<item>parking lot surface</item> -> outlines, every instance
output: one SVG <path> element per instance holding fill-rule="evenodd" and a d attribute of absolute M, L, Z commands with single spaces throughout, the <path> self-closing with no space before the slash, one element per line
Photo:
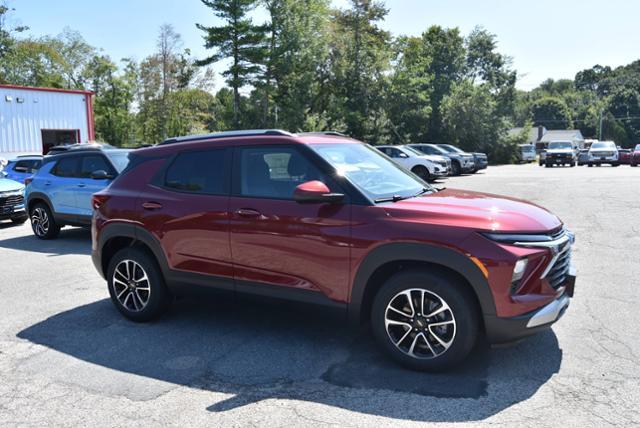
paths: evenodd
<path fill-rule="evenodd" d="M 136 324 L 123 319 L 111 305 L 106 287 L 90 262 L 90 234 L 82 229 L 64 229 L 57 241 L 38 241 L 27 226 L 0 224 L 0 426 L 328 426 L 410 426 L 426 423 L 521 426 L 628 426 L 640 424 L 640 234 L 640 168 L 543 168 L 531 165 L 493 167 L 476 175 L 451 178 L 435 185 L 476 190 L 528 199 L 555 212 L 577 236 L 573 259 L 579 271 L 575 297 L 564 318 L 551 330 L 509 348 L 487 350 L 480 345 L 464 365 L 448 373 L 430 374 L 407 371 L 386 360 L 366 330 L 359 334 L 349 331 L 340 316 L 312 307 L 232 297 L 195 301 L 179 300 L 167 316 L 152 324 Z"/>

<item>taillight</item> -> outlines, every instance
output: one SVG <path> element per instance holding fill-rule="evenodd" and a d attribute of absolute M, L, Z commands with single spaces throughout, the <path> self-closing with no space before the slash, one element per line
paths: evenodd
<path fill-rule="evenodd" d="M 29 185 L 33 180 L 33 177 L 28 177 L 30 178 L 26 178 L 24 181 L 25 186 Z"/>
<path fill-rule="evenodd" d="M 94 210 L 98 210 L 108 199 L 109 198 L 107 195 L 95 194 L 92 197 L 92 206 Z"/>

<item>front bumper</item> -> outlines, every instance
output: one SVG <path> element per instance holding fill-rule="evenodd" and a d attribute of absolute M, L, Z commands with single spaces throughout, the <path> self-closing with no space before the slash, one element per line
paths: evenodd
<path fill-rule="evenodd" d="M 513 317 L 505 318 L 494 316 L 485 316 L 484 318 L 487 340 L 492 344 L 501 344 L 515 342 L 549 328 L 563 316 L 570 303 L 574 293 L 576 277 L 575 268 L 572 266 L 569 273 L 561 287 L 564 291 L 554 300 L 542 307 L 523 315 Z"/>
<path fill-rule="evenodd" d="M 0 207 L 0 220 L 5 220 L 17 218 L 27 218 L 27 213 L 24 205 L 20 205 L 22 206 Z"/>
<path fill-rule="evenodd" d="M 575 162 L 575 158 L 569 155 L 570 156 L 564 155 L 549 155 L 547 154 L 545 161 L 546 163 L 551 165 L 556 164 L 567 164 Z"/>
<path fill-rule="evenodd" d="M 614 164 L 619 163 L 619 160 L 617 156 L 590 156 L 588 162 L 588 163 L 593 164 Z"/>

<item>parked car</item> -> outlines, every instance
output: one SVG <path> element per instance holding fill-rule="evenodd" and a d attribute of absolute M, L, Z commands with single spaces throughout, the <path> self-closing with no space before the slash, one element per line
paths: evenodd
<path fill-rule="evenodd" d="M 344 311 L 355 325 L 369 320 L 378 343 L 393 359 L 413 369 L 436 370 L 457 364 L 467 356 L 481 333 L 492 344 L 516 340 L 548 328 L 563 315 L 572 297 L 576 278 L 570 262 L 573 236 L 553 213 L 525 201 L 464 190 L 435 189 L 368 145 L 338 135 L 294 135 L 280 130 L 223 133 L 170 139 L 160 145 L 131 152 L 130 166 L 107 187 L 93 196 L 92 261 L 105 280 L 114 306 L 127 318 L 140 322 L 152 320 L 166 311 L 174 296 L 190 295 L 194 290 L 218 289 L 327 305 Z"/>
<path fill-rule="evenodd" d="M 81 226 L 90 226 L 92 213 L 91 195 L 109 185 L 118 174 L 124 170 L 128 163 L 129 150 L 103 148 L 85 144 L 51 156 L 46 156 L 40 168 L 33 177 L 27 179 L 26 197 L 29 216 L 34 234 L 41 239 L 54 239 L 64 225 Z"/>
<path fill-rule="evenodd" d="M 626 149 L 618 148 L 618 152 L 619 162 L 621 164 L 629 164 L 631 163 L 632 151 L 631 149 Z"/>
<path fill-rule="evenodd" d="M 38 155 L 31 155 L 29 156 L 20 156 L 13 160 L 9 160 L 7 165 L 3 169 L 6 178 L 22 183 L 28 178 L 32 176 L 42 163 L 42 156 Z"/>
<path fill-rule="evenodd" d="M 469 173 L 474 171 L 475 167 L 475 163 L 472 155 L 462 155 L 456 152 L 451 152 L 446 150 L 438 145 L 421 143 L 419 144 L 409 144 L 409 146 L 427 155 L 437 155 L 446 157 L 451 160 L 451 175 L 459 175 L 463 173 Z"/>
<path fill-rule="evenodd" d="M 409 147 L 403 146 L 375 146 L 378 150 L 384 153 L 399 165 L 409 170 L 427 182 L 447 175 L 447 167 L 446 163 L 442 164 L 431 160 L 421 153 Z"/>
<path fill-rule="evenodd" d="M 16 181 L 0 177 L 0 220 L 10 220 L 16 224 L 22 224 L 28 219 L 24 202 L 24 185 Z"/>
<path fill-rule="evenodd" d="M 633 167 L 637 167 L 640 163 L 640 144 L 636 145 L 632 154 L 630 165 Z"/>
<path fill-rule="evenodd" d="M 589 156 L 589 149 L 580 149 L 578 154 L 577 165 L 579 166 L 586 165 L 588 164 Z"/>
<path fill-rule="evenodd" d="M 589 150 L 589 155 L 588 166 L 590 167 L 594 165 L 599 166 L 603 164 L 609 164 L 612 166 L 619 166 L 620 162 L 619 161 L 618 151 L 617 147 L 613 141 L 596 141 L 591 146 Z"/>
<path fill-rule="evenodd" d="M 455 146 L 448 144 L 437 144 L 437 146 L 442 148 L 450 153 L 455 153 L 461 155 L 459 156 L 468 157 L 470 154 L 472 158 L 474 167 L 471 172 L 476 172 L 482 169 L 486 169 L 488 165 L 488 159 L 486 154 L 477 152 L 471 153 L 466 152 Z"/>
<path fill-rule="evenodd" d="M 519 150 L 518 154 L 520 162 L 526 163 L 531 162 L 536 160 L 535 146 L 532 144 L 519 144 Z"/>
<path fill-rule="evenodd" d="M 545 152 L 545 167 L 551 167 L 555 165 L 568 165 L 572 167 L 576 166 L 578 149 L 577 145 L 571 141 L 550 141 Z"/>

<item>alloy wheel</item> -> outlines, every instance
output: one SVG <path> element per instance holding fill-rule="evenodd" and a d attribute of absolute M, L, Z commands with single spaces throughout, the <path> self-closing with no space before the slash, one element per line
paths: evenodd
<path fill-rule="evenodd" d="M 48 215 L 45 209 L 39 207 L 34 209 L 31 218 L 32 226 L 35 233 L 39 236 L 44 236 L 49 232 L 50 223 Z"/>
<path fill-rule="evenodd" d="M 116 298 L 121 305 L 129 311 L 136 312 L 142 311 L 148 304 L 151 292 L 149 278 L 147 274 L 140 264 L 132 260 L 126 260 L 120 261 L 113 272 L 112 285 Z"/>
<path fill-rule="evenodd" d="M 445 300 L 436 294 L 428 290 L 419 288 L 412 288 L 400 292 L 391 299 L 385 310 L 385 326 L 387 334 L 392 343 L 403 353 L 417 359 L 430 359 L 438 357 L 447 351 L 453 343 L 456 333 L 456 321 L 452 310 Z"/>

